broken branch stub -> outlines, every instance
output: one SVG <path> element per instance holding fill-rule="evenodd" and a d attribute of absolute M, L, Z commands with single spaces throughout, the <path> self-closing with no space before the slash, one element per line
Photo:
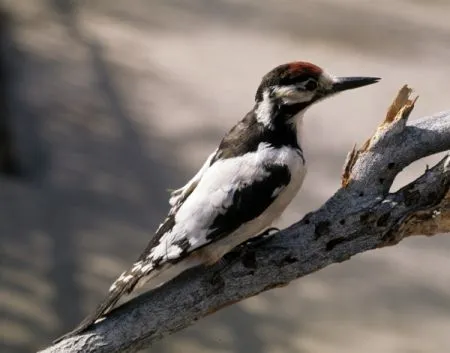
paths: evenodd
<path fill-rule="evenodd" d="M 343 175 L 343 186 L 320 208 L 307 214 L 303 219 L 254 246 L 247 244 L 240 246 L 232 256 L 239 261 L 233 261 L 224 270 L 222 266 L 205 267 L 201 266 L 183 274 L 153 291 L 142 294 L 114 310 L 102 321 L 94 325 L 90 330 L 66 339 L 46 349 L 45 353 L 135 352 L 168 335 L 189 326 L 196 321 L 220 309 L 275 287 L 287 285 L 291 281 L 319 270 L 331 264 L 341 262 L 366 251 L 396 244 L 407 236 L 422 234 L 432 235 L 450 230 L 450 156 L 447 156 L 417 179 L 395 192 L 389 192 L 392 181 L 402 168 L 419 159 L 432 154 L 450 150 L 450 111 L 405 123 L 416 101 L 410 99 L 411 90 L 405 86 L 400 92 L 374 136 L 359 149 L 354 148 L 347 158 Z M 216 277 L 220 268 L 220 280 L 210 280 Z"/>
<path fill-rule="evenodd" d="M 418 95 L 413 99 L 410 98 L 413 91 L 408 85 L 404 85 L 398 92 L 397 95 L 387 111 L 385 119 L 381 123 L 373 135 L 358 149 L 356 149 L 356 144 L 348 155 L 344 165 L 344 170 L 341 183 L 342 187 L 347 187 L 352 180 L 352 169 L 359 158 L 362 154 L 375 148 L 378 143 L 386 138 L 386 134 L 392 135 L 401 132 L 404 128 L 418 98 Z"/>

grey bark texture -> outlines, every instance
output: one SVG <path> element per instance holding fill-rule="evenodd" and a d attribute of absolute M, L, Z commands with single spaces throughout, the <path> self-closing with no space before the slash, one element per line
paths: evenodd
<path fill-rule="evenodd" d="M 415 100 L 410 100 L 411 90 L 405 86 L 400 91 L 390 108 L 385 119 L 370 139 L 360 148 L 349 153 L 342 178 L 342 187 L 319 209 L 306 215 L 302 220 L 260 242 L 245 244 L 226 256 L 227 266 L 219 265 L 208 268 L 200 267 L 187 272 L 153 291 L 147 292 L 119 307 L 87 332 L 64 340 L 42 351 L 46 353 L 73 352 L 135 352 L 148 346 L 153 342 L 192 324 L 196 321 L 227 306 L 272 288 L 288 285 L 291 281 L 321 269 L 331 264 L 348 260 L 352 256 L 369 250 L 396 244 L 407 236 L 418 235 L 433 235 L 450 231 L 450 156 L 448 155 L 417 179 L 396 192 L 390 193 L 390 189 L 396 175 L 404 168 L 416 160 L 436 153 L 450 150 L 450 111 L 419 119 L 407 124 L 409 115 L 414 106 Z"/>

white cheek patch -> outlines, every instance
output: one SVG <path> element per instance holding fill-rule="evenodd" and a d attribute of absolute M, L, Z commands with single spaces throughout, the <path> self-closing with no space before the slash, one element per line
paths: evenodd
<path fill-rule="evenodd" d="M 318 83 L 319 87 L 323 90 L 327 91 L 331 89 L 333 85 L 336 81 L 336 77 L 326 72 L 323 72 L 320 76 Z"/>
<path fill-rule="evenodd" d="M 311 101 L 315 92 L 298 90 L 298 88 L 294 85 L 289 85 L 291 86 L 286 86 L 275 88 L 274 91 L 275 96 L 282 99 L 285 104 L 294 104 L 306 102 Z"/>

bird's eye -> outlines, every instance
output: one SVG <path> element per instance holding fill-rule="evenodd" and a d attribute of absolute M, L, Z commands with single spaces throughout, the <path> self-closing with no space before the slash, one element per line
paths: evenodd
<path fill-rule="evenodd" d="M 314 80 L 309 80 L 304 86 L 306 90 L 311 91 L 312 91 L 316 89 L 318 85 L 316 81 Z"/>

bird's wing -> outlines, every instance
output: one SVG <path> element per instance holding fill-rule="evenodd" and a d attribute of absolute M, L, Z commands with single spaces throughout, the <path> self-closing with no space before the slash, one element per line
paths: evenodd
<path fill-rule="evenodd" d="M 196 187 L 179 208 L 175 214 L 169 216 L 167 220 L 161 227 L 150 246 L 140 259 L 147 264 L 150 262 L 159 265 L 166 263 L 175 263 L 186 257 L 187 254 L 221 238 L 234 231 L 247 222 L 259 216 L 277 197 L 284 187 L 288 185 L 291 177 L 288 165 L 267 162 L 260 158 L 259 153 L 255 152 L 236 157 L 218 160 L 209 167 Z"/>
<path fill-rule="evenodd" d="M 279 164 L 270 164 L 262 160 L 257 153 L 250 153 L 232 158 L 216 160 L 210 167 L 205 170 L 196 185 L 182 201 L 175 204 L 176 212 L 170 212 L 167 218 L 160 226 L 145 250 L 131 269 L 123 273 L 113 284 L 108 295 L 92 314 L 87 317 L 75 330 L 59 339 L 85 331 L 92 324 L 111 310 L 122 296 L 131 292 L 142 279 L 152 278 L 167 266 L 178 262 L 185 258 L 192 252 L 231 233 L 245 223 L 257 217 L 275 200 L 277 196 L 290 181 L 291 176 L 288 166 Z"/>
<path fill-rule="evenodd" d="M 187 182 L 183 187 L 171 192 L 171 196 L 169 200 L 171 207 L 168 217 L 164 221 L 159 227 L 138 260 L 130 270 L 122 273 L 110 288 L 108 295 L 97 307 L 94 312 L 88 315 L 75 329 L 53 341 L 56 343 L 64 339 L 80 333 L 84 331 L 92 325 L 97 320 L 109 312 L 116 304 L 123 295 L 131 292 L 143 275 L 133 276 L 132 272 L 136 265 L 142 263 L 151 249 L 157 244 L 162 235 L 171 229 L 173 225 L 174 215 L 184 202 L 197 186 L 202 177 L 210 166 L 217 152 L 217 148 L 214 152 L 209 155 L 201 168 L 192 179 Z"/>
<path fill-rule="evenodd" d="M 173 207 L 175 207 L 183 202 L 195 188 L 208 168 L 209 168 L 218 150 L 217 148 L 213 153 L 210 154 L 199 171 L 195 174 L 193 178 L 187 182 L 184 186 L 178 189 L 172 191 L 170 195 L 169 204 Z"/>

